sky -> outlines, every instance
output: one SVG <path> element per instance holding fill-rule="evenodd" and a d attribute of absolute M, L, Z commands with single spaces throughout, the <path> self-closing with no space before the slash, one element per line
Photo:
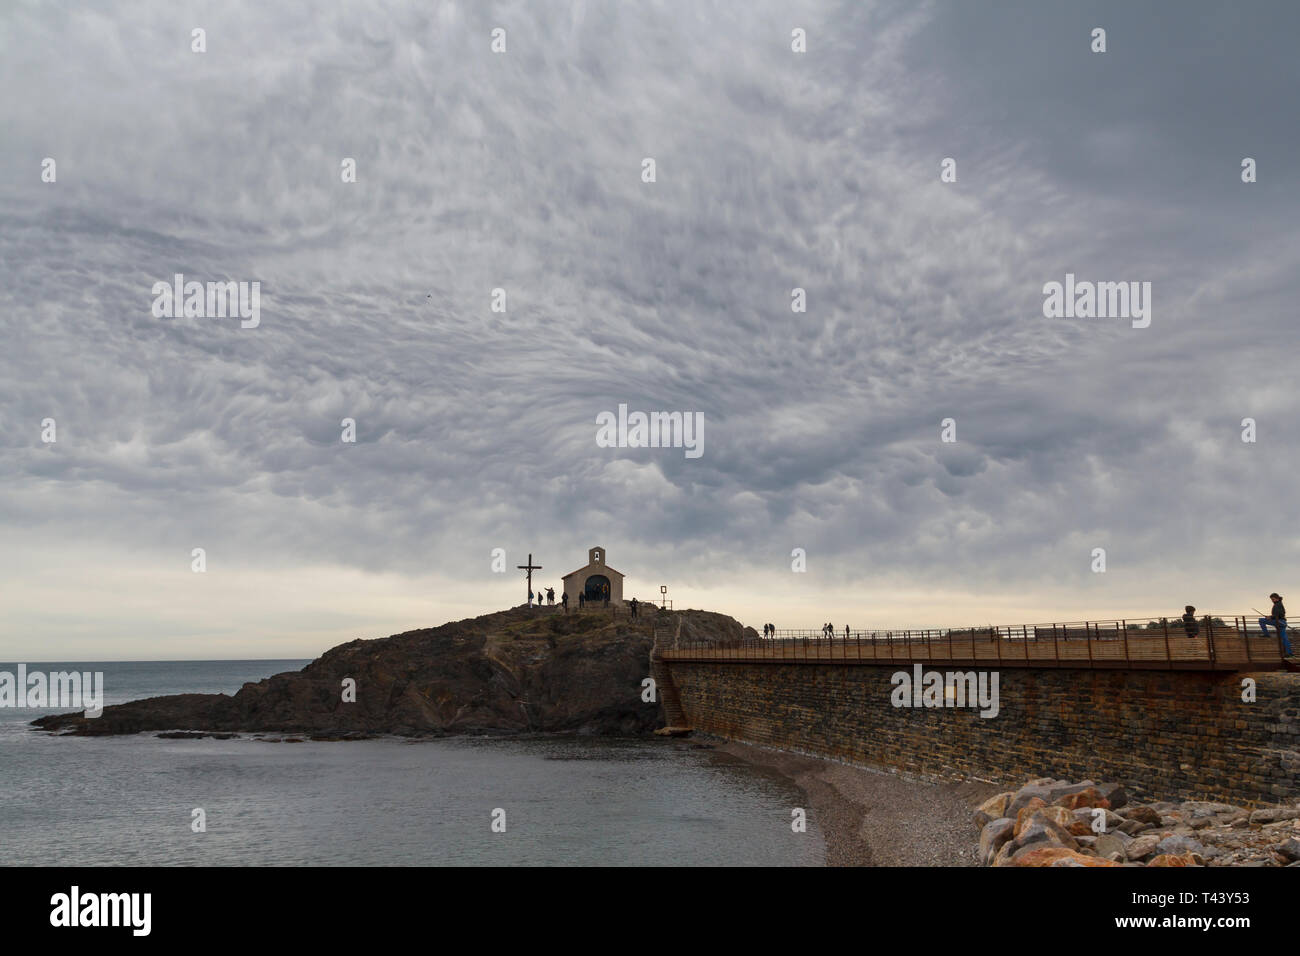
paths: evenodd
<path fill-rule="evenodd" d="M 12 0 L 0 8 L 0 661 L 314 657 L 336 643 L 440 624 L 522 603 L 527 554 L 551 587 L 601 545 L 631 595 L 724 612 L 757 627 L 927 627 L 1141 617 L 1182 612 L 1249 613 L 1296 579 L 1300 131 L 1295 119 L 1300 8 L 1291 3 L 792 2 L 212 3 L 142 0 L 51 4 Z M 1151 283 L 1150 321 L 1044 315 L 1045 284 L 1077 280 Z M 703 416 L 701 452 L 599 443 L 597 419 L 620 408 Z M 157 315 L 155 282 L 259 282 L 259 319 Z"/>

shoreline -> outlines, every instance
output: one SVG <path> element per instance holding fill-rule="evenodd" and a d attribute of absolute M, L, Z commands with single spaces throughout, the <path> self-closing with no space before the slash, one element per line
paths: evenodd
<path fill-rule="evenodd" d="M 1004 790 L 999 785 L 977 781 L 955 782 L 931 781 L 794 753 L 700 735 L 694 744 L 707 744 L 716 754 L 779 774 L 806 796 L 808 813 L 821 830 L 826 850 L 825 866 L 947 866 L 978 867 L 977 845 L 970 833 L 972 815 L 984 800 Z"/>

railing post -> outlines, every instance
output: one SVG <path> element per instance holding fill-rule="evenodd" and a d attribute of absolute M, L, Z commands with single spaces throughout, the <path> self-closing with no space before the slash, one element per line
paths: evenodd
<path fill-rule="evenodd" d="M 1059 639 L 1057 635 L 1057 626 L 1054 622 L 1052 626 L 1053 630 L 1054 654 L 1054 660 L 1059 664 Z"/>
<path fill-rule="evenodd" d="M 1091 639 L 1087 639 L 1087 644 L 1088 656 L 1090 669 L 1094 666 L 1093 662 L 1092 645 Z M 1100 640 L 1099 635 L 1099 628 L 1097 634 L 1097 639 Z"/>
<path fill-rule="evenodd" d="M 1124 644 L 1124 655 L 1125 663 L 1131 663 L 1130 659 L 1127 632 L 1127 624 L 1125 619 L 1121 623 L 1122 632 Z"/>
<path fill-rule="evenodd" d="M 1167 660 L 1168 663 L 1172 664 L 1172 658 L 1169 643 L 1168 621 L 1166 617 L 1162 617 L 1161 619 L 1164 632 Z"/>
<path fill-rule="evenodd" d="M 1244 640 L 1247 653 L 1248 661 L 1253 661 L 1250 642 L 1250 633 L 1244 617 L 1238 617 L 1237 619 L 1240 623 L 1240 631 Z"/>
<path fill-rule="evenodd" d="M 1213 632 L 1214 628 L 1213 621 L 1213 615 L 1207 616 L 1207 647 L 1210 665 L 1216 664 L 1216 654 L 1213 637 Z"/>

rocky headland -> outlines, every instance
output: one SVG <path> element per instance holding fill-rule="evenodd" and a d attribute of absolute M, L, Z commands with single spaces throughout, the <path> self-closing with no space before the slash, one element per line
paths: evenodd
<path fill-rule="evenodd" d="M 246 685 L 235 694 L 187 694 L 150 698 L 106 707 L 98 719 L 76 714 L 47 716 L 32 723 L 47 731 L 85 735 L 103 735 L 163 732 L 174 734 L 288 733 L 323 739 L 346 739 L 380 735 L 419 736 L 478 734 L 568 733 L 631 736 L 648 734 L 664 724 L 660 704 L 642 701 L 642 681 L 651 674 L 650 655 L 656 639 L 729 642 L 754 633 L 726 615 L 703 611 L 662 612 L 647 606 L 635 620 L 620 608 L 617 616 L 608 608 L 565 613 L 558 607 L 541 609 L 522 607 L 373 640 L 356 640 L 334 647 L 300 671 L 283 673 Z M 344 700 L 346 680 L 355 681 L 355 702 Z"/>

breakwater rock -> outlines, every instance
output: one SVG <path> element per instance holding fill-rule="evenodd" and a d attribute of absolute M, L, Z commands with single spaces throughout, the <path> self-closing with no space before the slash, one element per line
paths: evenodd
<path fill-rule="evenodd" d="M 1113 783 L 1078 782 L 1041 778 L 988 799 L 976 812 L 974 822 L 980 828 L 979 859 L 986 866 L 1141 866 L 1164 867 L 1209 866 L 1300 866 L 1300 804 L 1251 810 L 1227 804 L 1199 800 L 1130 804 L 1123 786 Z"/>

